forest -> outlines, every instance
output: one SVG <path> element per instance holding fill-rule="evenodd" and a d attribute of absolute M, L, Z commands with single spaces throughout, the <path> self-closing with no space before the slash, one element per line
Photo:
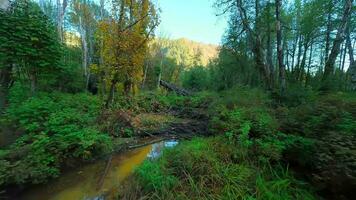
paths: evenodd
<path fill-rule="evenodd" d="M 356 181 L 356 66 L 354 49 L 356 45 L 356 3 L 352 0 L 219 0 L 207 1 L 221 21 L 227 19 L 227 27 L 219 45 L 197 42 L 186 38 L 174 39 L 157 31 L 162 19 L 162 10 L 156 0 L 0 0 L 0 199 L 55 199 L 59 200 L 120 199 L 139 199 L 270 200 L 355 199 Z"/>

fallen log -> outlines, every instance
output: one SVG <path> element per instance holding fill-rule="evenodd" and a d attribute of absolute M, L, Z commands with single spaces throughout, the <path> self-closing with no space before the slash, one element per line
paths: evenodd
<path fill-rule="evenodd" d="M 192 93 L 187 90 L 182 88 L 180 88 L 175 85 L 162 80 L 160 81 L 160 85 L 169 91 L 172 91 L 179 95 L 186 96 L 190 96 L 191 94 Z"/>

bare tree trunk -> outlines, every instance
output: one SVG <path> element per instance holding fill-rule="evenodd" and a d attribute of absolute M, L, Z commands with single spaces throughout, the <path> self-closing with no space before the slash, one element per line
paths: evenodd
<path fill-rule="evenodd" d="M 341 70 L 342 66 L 342 62 L 344 51 L 345 47 L 346 48 L 344 44 L 345 43 L 342 43 L 340 49 L 339 62 L 338 69 Z M 335 69 L 334 72 L 335 74 Z"/>
<path fill-rule="evenodd" d="M 352 45 L 350 35 L 350 25 L 349 25 L 346 32 L 346 46 L 348 50 L 349 55 L 350 65 L 348 71 L 351 77 L 351 88 L 354 92 L 356 89 L 356 64 L 354 58 L 353 46 Z"/>
<path fill-rule="evenodd" d="M 347 48 L 347 43 L 346 41 L 344 48 L 343 56 L 341 66 L 341 70 L 340 68 L 341 72 L 344 72 L 345 60 L 346 60 Z"/>
<path fill-rule="evenodd" d="M 302 48 L 303 44 L 302 36 L 300 33 L 299 38 L 298 47 L 297 60 L 297 64 L 295 68 L 296 75 L 295 79 L 298 80 L 298 76 L 300 68 L 300 60 L 302 52 Z"/>
<path fill-rule="evenodd" d="M 309 83 L 309 79 L 311 75 L 310 74 L 311 65 L 312 61 L 313 51 L 313 41 L 312 39 L 311 43 L 309 58 L 307 71 L 305 85 L 306 87 Z"/>
<path fill-rule="evenodd" d="M 63 24 L 65 12 L 67 5 L 67 0 L 63 0 L 63 2 L 61 5 L 61 0 L 57 0 L 57 14 L 58 12 L 57 21 L 57 28 L 60 40 L 62 42 L 64 41 L 63 30 Z"/>
<path fill-rule="evenodd" d="M 296 35 L 295 40 L 295 42 L 293 44 L 292 55 L 291 68 L 291 72 L 295 71 L 294 70 L 295 56 L 296 51 L 299 37 L 300 36 Z"/>
<path fill-rule="evenodd" d="M 324 57 L 325 55 L 325 64 L 327 61 L 329 52 L 330 44 L 330 36 L 332 29 L 332 25 L 331 20 L 332 14 L 333 0 L 329 0 L 328 9 L 327 25 L 326 32 L 326 37 L 325 52 Z"/>
<path fill-rule="evenodd" d="M 353 0 L 347 0 L 345 1 L 344 12 L 341 21 L 335 40 L 334 40 L 332 49 L 326 63 L 325 67 L 325 71 L 323 77 L 324 81 L 328 79 L 331 75 L 333 71 L 336 58 L 338 55 L 340 50 L 340 46 L 344 39 L 345 35 L 346 29 L 349 19 L 351 13 L 352 3 Z"/>
<path fill-rule="evenodd" d="M 142 82 L 142 84 L 141 88 L 144 89 L 145 87 L 146 80 L 148 71 L 148 69 L 150 65 L 149 61 L 146 61 L 145 67 L 144 70 L 144 74 Z"/>
<path fill-rule="evenodd" d="M 159 89 L 160 84 L 162 75 L 162 71 L 163 61 L 163 55 L 162 53 L 161 58 L 160 65 L 158 77 L 157 85 L 157 89 Z"/>
<path fill-rule="evenodd" d="M 263 75 L 264 76 L 266 85 L 268 89 L 271 89 L 272 85 L 271 76 L 270 66 L 266 63 L 264 55 L 264 50 L 262 45 L 261 36 L 257 33 L 252 30 L 248 21 L 248 17 L 247 16 L 246 11 L 243 6 L 241 0 L 236 0 L 237 9 L 238 9 L 240 16 L 242 20 L 242 24 L 244 28 L 248 33 L 248 36 L 249 40 L 252 44 L 252 51 L 254 55 L 255 63 Z"/>
<path fill-rule="evenodd" d="M 307 53 L 309 45 L 309 41 L 308 40 L 310 39 L 305 39 L 303 46 L 304 47 L 303 56 L 299 69 L 298 76 L 298 80 L 302 82 L 303 82 L 303 77 L 305 70 L 306 61 Z"/>
<path fill-rule="evenodd" d="M 79 25 L 81 37 L 82 49 L 82 65 L 84 72 L 84 76 L 86 81 L 86 85 L 85 88 L 89 87 L 88 86 L 89 79 L 88 68 L 88 47 L 86 35 L 86 31 L 84 27 L 82 16 L 79 16 Z"/>
<path fill-rule="evenodd" d="M 267 49 L 266 58 L 267 62 L 271 69 L 271 73 L 274 73 L 273 61 L 272 59 L 273 55 L 271 40 L 271 34 L 270 19 L 270 10 L 271 6 L 269 2 L 268 1 L 267 9 L 268 7 L 267 22 L 268 20 L 267 29 Z"/>
<path fill-rule="evenodd" d="M 278 58 L 279 74 L 279 78 L 281 90 L 281 94 L 284 95 L 284 94 L 286 87 L 285 68 L 283 58 L 284 60 L 282 41 L 282 32 L 281 27 L 280 12 L 282 4 L 282 2 L 281 0 L 277 0 L 275 1 L 276 13 L 276 17 L 277 23 L 276 27 L 277 33 L 277 50 Z"/>

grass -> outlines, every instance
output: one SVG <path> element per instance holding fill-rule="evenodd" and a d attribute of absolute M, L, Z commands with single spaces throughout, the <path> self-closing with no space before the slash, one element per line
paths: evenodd
<path fill-rule="evenodd" d="M 163 156 L 156 161 L 146 161 L 143 165 L 136 169 L 134 176 L 135 181 L 130 181 L 127 185 L 123 194 L 120 198 L 128 198 L 128 195 L 136 194 L 129 198 L 138 199 L 143 198 L 147 199 L 224 199 L 228 200 L 233 199 L 304 199 L 314 199 L 313 194 L 307 190 L 305 184 L 295 179 L 289 171 L 278 165 L 272 166 L 268 163 L 264 164 L 251 162 L 251 159 L 241 160 L 236 158 L 236 149 L 233 144 L 229 143 L 225 137 L 220 136 L 208 138 L 196 138 L 190 141 L 183 142 L 175 148 L 165 150 Z"/>

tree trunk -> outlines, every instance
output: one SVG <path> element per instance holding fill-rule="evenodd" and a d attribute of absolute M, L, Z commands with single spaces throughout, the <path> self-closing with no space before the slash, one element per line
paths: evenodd
<path fill-rule="evenodd" d="M 163 60 L 163 52 L 161 52 L 161 61 L 160 59 L 159 71 L 158 77 L 157 81 L 158 79 L 157 84 L 157 88 L 158 90 L 160 85 L 162 74 Z"/>
<path fill-rule="evenodd" d="M 252 30 L 248 21 L 248 18 L 245 10 L 242 4 L 242 0 L 236 0 L 236 5 L 242 20 L 242 24 L 244 28 L 248 33 L 248 38 L 252 45 L 252 51 L 254 55 L 255 63 L 258 68 L 263 76 L 264 76 L 266 85 L 268 89 L 271 89 L 272 87 L 271 75 L 270 66 L 266 63 L 264 55 L 264 50 L 262 44 L 260 33 L 257 33 Z"/>
<path fill-rule="evenodd" d="M 352 1 L 354 0 L 346 0 L 345 3 L 343 15 L 341 21 L 341 23 L 338 29 L 336 37 L 333 43 L 333 46 L 330 53 L 326 63 L 325 65 L 325 69 L 323 77 L 323 81 L 325 81 L 331 77 L 333 71 L 336 58 L 338 55 L 340 50 L 340 46 L 344 39 L 347 25 L 348 23 L 352 8 Z"/>
<path fill-rule="evenodd" d="M 111 83 L 108 97 L 105 104 L 105 108 L 108 109 L 113 100 L 115 89 L 117 82 L 114 78 Z"/>
<path fill-rule="evenodd" d="M 333 0 L 329 0 L 328 9 L 327 25 L 326 30 L 326 37 L 325 41 L 326 39 L 325 48 L 325 55 L 324 53 L 325 59 L 325 64 L 327 61 L 329 52 L 330 44 L 330 37 L 332 26 L 331 20 L 332 14 Z"/>
<path fill-rule="evenodd" d="M 345 60 L 346 60 L 347 48 L 347 44 L 345 43 L 343 55 L 341 66 L 341 70 L 340 68 L 341 72 L 344 72 Z"/>
<path fill-rule="evenodd" d="M 7 66 L 0 69 L 0 116 L 5 106 L 6 108 L 7 101 L 7 97 L 8 91 L 11 85 L 12 79 L 11 73 L 12 71 L 12 67 L 11 65 L 7 65 Z"/>
<path fill-rule="evenodd" d="M 295 40 L 295 42 L 293 44 L 292 55 L 291 68 L 291 72 L 295 71 L 294 70 L 295 56 L 296 51 L 299 37 L 300 36 L 296 35 Z"/>
<path fill-rule="evenodd" d="M 281 95 L 285 95 L 284 94 L 286 88 L 285 69 L 284 63 L 283 58 L 284 60 L 282 41 L 282 32 L 281 27 L 280 12 L 282 4 L 281 0 L 277 0 L 275 1 L 276 13 L 276 17 L 277 23 L 276 27 L 277 33 L 277 50 L 278 58 L 279 74 L 279 78 L 281 90 Z"/>
<path fill-rule="evenodd" d="M 351 90 L 355 91 L 356 89 L 356 64 L 354 58 L 353 46 L 352 45 L 350 35 L 350 25 L 349 25 L 346 32 L 346 46 L 348 50 L 349 55 L 350 65 L 348 71 L 351 77 Z"/>
<path fill-rule="evenodd" d="M 346 48 L 344 44 L 345 43 L 342 43 L 340 48 L 340 52 L 339 61 L 338 69 L 341 70 L 342 66 L 342 61 L 344 53 L 344 49 Z M 335 74 L 335 71 L 334 72 Z"/>
<path fill-rule="evenodd" d="M 299 69 L 298 73 L 298 77 L 297 77 L 299 81 L 303 82 L 303 77 L 305 70 L 306 61 L 307 53 L 309 45 L 308 43 L 309 43 L 308 39 L 307 38 L 304 42 L 303 47 L 304 47 L 303 56 Z"/>
<path fill-rule="evenodd" d="M 150 67 L 149 61 L 147 61 L 145 65 L 143 66 L 145 66 L 144 70 L 144 74 L 141 87 L 143 90 L 145 87 L 145 85 L 147 76 L 149 65 Z"/>
<path fill-rule="evenodd" d="M 67 0 L 63 0 L 63 2 L 61 5 L 61 0 L 57 0 L 57 28 L 60 40 L 62 42 L 64 41 L 63 30 L 63 24 L 65 12 L 67 5 Z"/>
<path fill-rule="evenodd" d="M 298 76 L 300 68 L 300 58 L 301 58 L 303 43 L 302 36 L 300 33 L 299 37 L 298 46 L 297 61 L 297 64 L 295 68 L 295 70 L 296 76 L 294 77 L 297 81 L 298 80 Z"/>
<path fill-rule="evenodd" d="M 79 16 L 79 25 L 81 37 L 82 49 L 82 65 L 84 73 L 85 81 L 86 79 L 86 84 L 85 88 L 89 87 L 88 86 L 89 81 L 88 66 L 88 46 L 86 36 L 86 31 L 84 27 L 83 20 L 81 16 Z"/>
<path fill-rule="evenodd" d="M 311 65 L 312 61 L 313 51 L 313 41 L 312 39 L 310 47 L 310 51 L 308 65 L 305 84 L 306 87 L 309 83 L 309 79 L 311 75 L 310 74 Z"/>
<path fill-rule="evenodd" d="M 270 8 L 271 6 L 268 2 L 267 8 L 268 6 L 267 21 L 267 49 L 266 58 L 267 62 L 271 69 L 271 73 L 274 73 L 273 60 L 272 61 L 273 53 L 271 41 L 271 34 L 270 19 Z"/>

